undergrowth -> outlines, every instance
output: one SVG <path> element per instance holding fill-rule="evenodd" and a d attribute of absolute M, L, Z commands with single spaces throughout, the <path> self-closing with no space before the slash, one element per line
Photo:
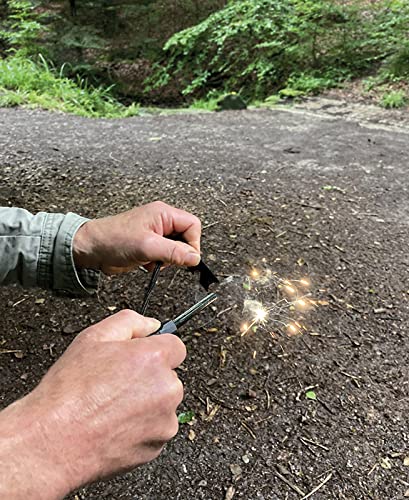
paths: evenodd
<path fill-rule="evenodd" d="M 128 107 L 123 106 L 112 97 L 110 88 L 94 87 L 89 85 L 86 79 L 77 78 L 73 80 L 63 76 L 63 68 L 59 71 L 38 52 L 39 48 L 38 44 L 44 29 L 41 23 L 42 15 L 37 13 L 35 6 L 30 0 L 8 0 L 9 15 L 6 22 L 0 30 L 0 37 L 8 46 L 4 58 L 0 60 L 0 106 L 7 107 L 22 105 L 77 114 L 82 116 L 93 117 L 105 117 L 110 118 L 132 116 L 138 114 L 138 106 L 134 104 Z"/>
<path fill-rule="evenodd" d="M 210 16 L 202 22 L 171 37 L 164 47 L 164 60 L 148 83 L 147 89 L 169 85 L 175 78 L 182 83 L 184 95 L 199 100 L 215 92 L 237 92 L 249 101 L 262 100 L 281 91 L 281 95 L 301 95 L 318 93 L 329 88 L 339 86 L 350 79 L 374 72 L 374 68 L 385 71 L 384 65 L 388 66 L 387 73 L 408 75 L 409 70 L 407 28 L 409 24 L 409 3 L 404 0 L 380 0 L 371 4 L 364 0 L 357 0 L 342 3 L 336 0 L 239 0 L 228 4 L 224 8 Z"/>
<path fill-rule="evenodd" d="M 25 57 L 17 55 L 0 60 L 0 106 L 6 107 L 24 105 L 31 107 L 39 107 L 44 109 L 61 111 L 89 117 L 105 117 L 110 118 L 132 116 L 138 114 L 138 106 L 134 105 L 126 107 L 117 102 L 110 94 L 110 89 L 92 88 L 84 80 L 74 81 L 62 76 L 40 56 L 37 63 Z"/>

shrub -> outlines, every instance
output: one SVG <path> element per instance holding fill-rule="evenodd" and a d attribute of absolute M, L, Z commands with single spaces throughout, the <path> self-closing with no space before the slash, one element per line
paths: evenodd
<path fill-rule="evenodd" d="M 304 87 L 299 91 L 312 92 L 322 88 L 335 85 L 342 80 L 362 73 L 397 50 L 409 24 L 409 4 L 403 0 L 381 1 L 371 5 L 364 0 L 341 3 L 334 0 L 240 0 L 228 3 L 225 8 L 211 15 L 204 21 L 171 37 L 164 47 L 164 61 L 148 84 L 148 88 L 163 86 L 176 76 L 183 80 L 183 94 L 198 97 L 204 96 L 210 91 L 236 91 L 248 98 L 263 98 L 288 85 L 288 78 Z"/>

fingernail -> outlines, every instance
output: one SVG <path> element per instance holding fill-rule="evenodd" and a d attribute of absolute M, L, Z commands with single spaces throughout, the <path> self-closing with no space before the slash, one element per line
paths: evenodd
<path fill-rule="evenodd" d="M 185 260 L 185 264 L 188 266 L 197 266 L 199 263 L 201 259 L 200 255 L 192 252 L 193 253 L 188 253 Z"/>
<path fill-rule="evenodd" d="M 148 322 L 147 327 L 151 333 L 155 332 L 156 331 L 160 328 L 161 324 L 161 322 L 154 318 L 149 318 L 151 317 L 147 318 L 146 317 L 147 324 Z"/>

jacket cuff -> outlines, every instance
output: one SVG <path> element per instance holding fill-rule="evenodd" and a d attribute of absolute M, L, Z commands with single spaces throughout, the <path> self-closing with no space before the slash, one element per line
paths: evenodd
<path fill-rule="evenodd" d="M 42 243 L 40 251 L 39 268 L 39 285 L 47 288 L 51 288 L 56 291 L 68 292 L 75 295 L 85 295 L 95 293 L 98 287 L 100 272 L 88 269 L 76 269 L 73 257 L 73 240 L 78 229 L 89 220 L 73 213 L 68 213 L 67 215 L 55 214 L 47 214 L 44 224 L 42 236 Z"/>

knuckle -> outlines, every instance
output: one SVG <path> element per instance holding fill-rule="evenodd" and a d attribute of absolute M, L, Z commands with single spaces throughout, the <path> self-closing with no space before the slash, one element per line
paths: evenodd
<path fill-rule="evenodd" d="M 168 441 L 174 438 L 177 434 L 179 430 L 179 423 L 176 414 L 172 414 L 172 415 L 165 429 L 164 436 L 165 441 Z"/>
<path fill-rule="evenodd" d="M 134 320 L 133 321 L 139 318 L 139 314 L 137 312 L 130 309 L 126 309 L 119 311 L 117 314 L 118 319 L 130 320 Z"/>
<path fill-rule="evenodd" d="M 172 395 L 175 401 L 177 407 L 180 404 L 183 399 L 184 395 L 184 389 L 183 384 L 180 380 L 177 376 L 175 382 L 173 386 Z"/>
<path fill-rule="evenodd" d="M 151 207 L 160 210 L 168 206 L 163 202 L 159 200 L 156 200 L 149 205 L 153 206 Z"/>
<path fill-rule="evenodd" d="M 201 227 L 201 221 L 197 216 L 193 215 L 192 214 L 192 219 L 194 223 L 194 225 L 197 225 L 200 229 Z"/>
<path fill-rule="evenodd" d="M 155 348 L 150 351 L 149 356 L 149 363 L 156 367 L 164 365 L 166 361 L 166 355 L 163 349 L 159 348 Z"/>
<path fill-rule="evenodd" d="M 185 359 L 187 354 L 187 350 L 185 345 L 181 339 L 175 335 L 171 334 L 162 334 L 161 337 L 162 341 L 165 343 L 167 351 L 177 353 L 181 359 L 181 363 Z"/>

